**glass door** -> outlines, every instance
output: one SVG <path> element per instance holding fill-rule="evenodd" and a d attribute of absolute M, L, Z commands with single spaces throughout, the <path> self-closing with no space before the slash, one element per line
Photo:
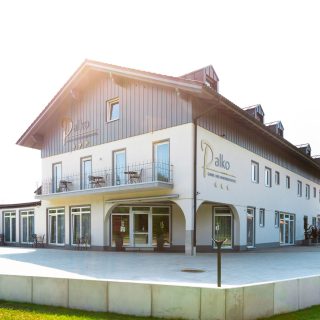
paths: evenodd
<path fill-rule="evenodd" d="M 133 246 L 138 247 L 142 247 L 151 246 L 152 234 L 152 224 L 150 210 L 148 207 L 149 211 L 137 210 L 133 210 Z M 134 208 L 137 209 L 139 208 Z"/>
<path fill-rule="evenodd" d="M 5 213 L 4 214 L 4 238 L 5 242 L 16 242 L 16 216 L 15 212 L 7 212 Z"/>
<path fill-rule="evenodd" d="M 233 234 L 233 217 L 232 213 L 229 208 L 214 208 L 214 217 L 213 222 L 214 220 L 213 228 L 214 232 L 213 233 L 214 237 L 212 237 L 216 240 L 225 240 L 222 246 L 223 249 L 232 248 L 233 244 L 232 245 L 233 239 L 232 240 Z M 215 245 L 214 243 L 214 247 L 216 247 Z"/>
<path fill-rule="evenodd" d="M 292 214 L 280 213 L 280 244 L 287 245 L 289 245 L 294 244 L 295 238 L 295 230 L 294 215 Z"/>
<path fill-rule="evenodd" d="M 126 158 L 125 150 L 120 150 L 122 151 L 118 151 L 114 152 L 113 157 L 113 169 L 114 177 L 113 176 L 114 183 L 112 184 L 116 185 L 120 185 L 125 184 L 125 176 Z"/>
<path fill-rule="evenodd" d="M 255 209 L 253 208 L 247 208 L 247 247 L 250 248 L 254 247 L 255 243 L 254 242 L 255 234 L 254 236 L 255 228 Z"/>
<path fill-rule="evenodd" d="M 170 163 L 169 141 L 168 141 L 163 142 L 154 144 L 154 177 L 155 181 L 160 181 L 169 182 L 170 180 Z"/>
<path fill-rule="evenodd" d="M 92 174 L 92 162 L 91 158 L 84 158 L 82 159 L 81 160 L 81 189 L 87 189 L 90 187 L 89 178 Z"/>
<path fill-rule="evenodd" d="M 52 178 L 53 176 L 52 191 L 53 193 L 60 192 L 60 182 L 62 178 L 62 164 L 60 163 L 54 163 L 52 169 Z"/>
<path fill-rule="evenodd" d="M 79 244 L 84 243 L 89 246 L 91 242 L 91 211 L 90 207 L 76 207 L 71 209 L 72 221 L 72 244 L 75 245 Z"/>
<path fill-rule="evenodd" d="M 25 211 L 21 212 L 21 225 L 22 227 L 21 231 L 21 235 L 22 243 L 31 243 L 32 241 L 32 236 L 34 233 L 34 212 L 32 211 L 30 212 Z"/>
<path fill-rule="evenodd" d="M 50 244 L 59 245 L 63 245 L 65 242 L 65 234 L 64 230 L 65 230 L 64 224 L 65 220 L 64 209 L 62 208 L 60 209 L 49 209 L 48 215 L 49 221 L 48 229 L 49 233 L 49 242 Z"/>

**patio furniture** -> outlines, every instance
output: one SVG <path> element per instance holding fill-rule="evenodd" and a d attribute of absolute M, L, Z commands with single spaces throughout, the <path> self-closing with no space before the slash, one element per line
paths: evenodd
<path fill-rule="evenodd" d="M 89 246 L 90 240 L 88 236 L 84 236 L 80 238 L 77 238 L 76 242 L 77 246 L 77 250 L 87 250 L 88 246 Z"/>
<path fill-rule="evenodd" d="M 131 183 L 136 183 L 141 182 L 142 173 L 143 169 L 141 167 L 140 172 L 136 171 L 125 171 L 124 173 L 128 175 L 128 182 Z"/>
<path fill-rule="evenodd" d="M 73 184 L 72 183 L 72 182 L 65 180 L 60 180 L 59 185 L 59 191 L 68 191 L 69 189 L 69 185 Z"/>
<path fill-rule="evenodd" d="M 105 184 L 105 179 L 101 176 L 97 176 L 89 175 L 89 181 L 90 187 L 102 187 L 103 184 Z"/>
<path fill-rule="evenodd" d="M 4 246 L 4 234 L 0 234 L 0 246 Z"/>
<path fill-rule="evenodd" d="M 40 247 L 44 247 L 45 241 L 45 234 L 38 235 L 36 234 L 32 234 L 32 246 L 36 248 Z"/>

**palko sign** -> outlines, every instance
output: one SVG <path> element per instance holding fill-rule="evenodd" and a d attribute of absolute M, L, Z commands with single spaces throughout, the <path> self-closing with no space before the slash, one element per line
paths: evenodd
<path fill-rule="evenodd" d="M 231 166 L 230 162 L 224 159 L 224 155 L 221 153 L 216 156 L 214 155 L 213 148 L 210 143 L 205 140 L 201 140 L 201 149 L 203 152 L 203 175 L 204 177 L 208 176 L 212 176 L 213 177 L 218 178 L 232 182 L 236 182 L 233 175 L 229 174 L 228 171 L 230 170 Z M 233 177 L 231 178 L 223 177 L 225 176 Z"/>

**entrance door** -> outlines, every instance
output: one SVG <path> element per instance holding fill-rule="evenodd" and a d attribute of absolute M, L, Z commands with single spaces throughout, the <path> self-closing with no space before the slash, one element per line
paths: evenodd
<path fill-rule="evenodd" d="M 233 218 L 231 210 L 228 208 L 214 208 L 214 223 L 213 228 L 214 232 L 213 232 L 215 241 L 216 240 L 225 240 L 222 246 L 222 248 L 232 248 L 232 244 L 233 224 Z"/>
<path fill-rule="evenodd" d="M 27 212 L 28 211 L 24 212 L 21 212 L 21 227 L 22 225 L 21 235 L 22 243 L 31 243 L 32 241 L 32 236 L 34 233 L 34 215 L 33 211 Z"/>
<path fill-rule="evenodd" d="M 138 211 L 134 211 L 133 214 L 133 245 L 136 247 L 141 247 L 150 246 L 151 244 L 151 221 L 150 216 L 151 218 L 150 212 Z"/>
<path fill-rule="evenodd" d="M 250 248 L 254 247 L 254 242 L 255 234 L 254 236 L 255 228 L 255 209 L 253 208 L 247 208 L 247 247 Z"/>
<path fill-rule="evenodd" d="M 280 213 L 280 244 L 287 245 L 295 244 L 294 243 L 294 228 L 295 230 L 294 223 L 294 214 Z"/>

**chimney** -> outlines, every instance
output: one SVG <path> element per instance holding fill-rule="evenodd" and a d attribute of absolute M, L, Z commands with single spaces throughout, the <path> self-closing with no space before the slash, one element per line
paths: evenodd
<path fill-rule="evenodd" d="M 260 104 L 256 104 L 258 105 L 255 105 L 244 108 L 242 109 L 245 111 L 250 115 L 263 124 L 264 122 L 264 112 Z"/>
<path fill-rule="evenodd" d="M 212 65 L 208 66 L 195 71 L 194 71 L 179 77 L 184 79 L 200 81 L 201 82 L 208 87 L 213 89 L 218 92 L 218 85 L 219 79 Z"/>
<path fill-rule="evenodd" d="M 272 122 L 265 124 L 268 129 L 273 132 L 277 134 L 282 137 L 284 136 L 284 128 L 281 122 L 282 121 L 274 121 L 276 122 Z"/>
<path fill-rule="evenodd" d="M 311 157 L 311 148 L 310 144 L 306 143 L 306 144 L 297 145 L 296 147 L 305 154 Z"/>

